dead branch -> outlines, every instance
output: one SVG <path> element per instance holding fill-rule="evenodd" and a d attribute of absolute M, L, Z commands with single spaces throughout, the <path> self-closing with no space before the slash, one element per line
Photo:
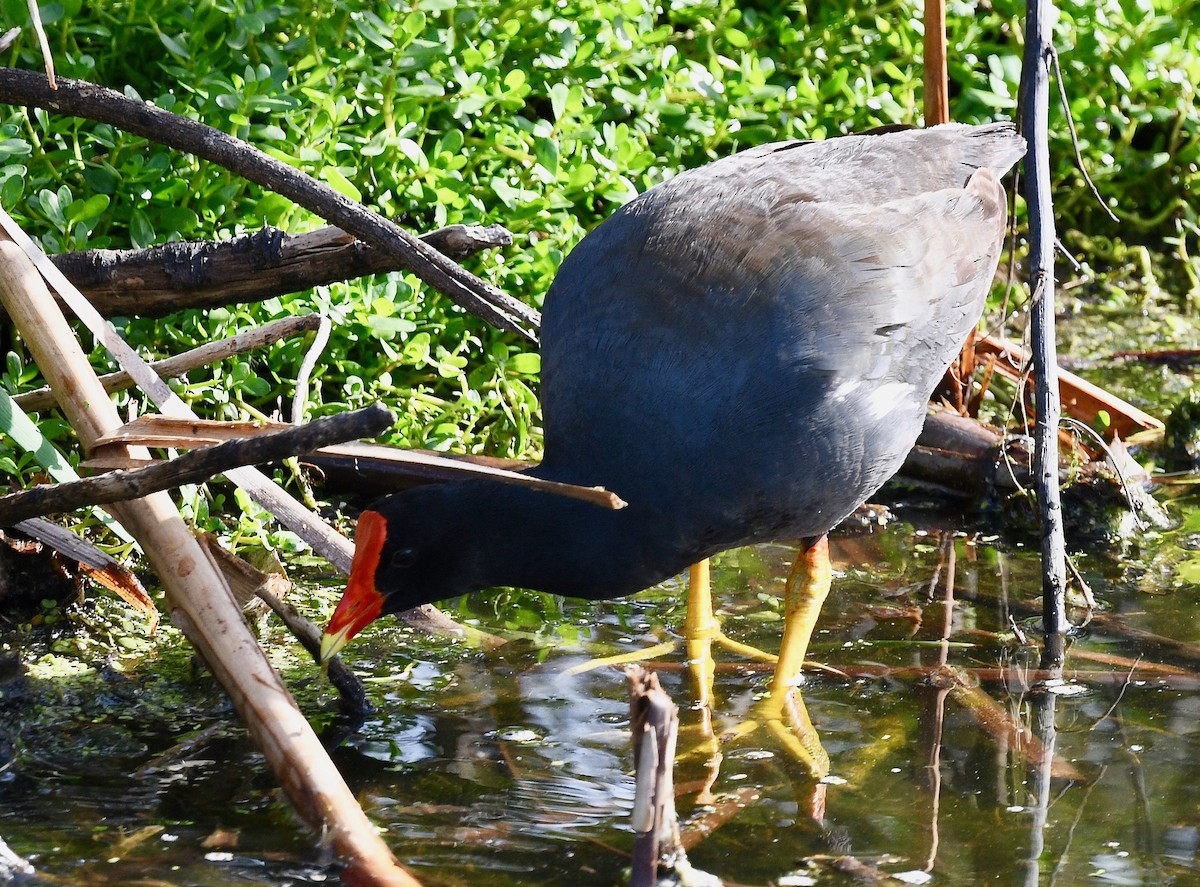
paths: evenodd
<path fill-rule="evenodd" d="M 164 414 L 195 419 L 195 414 L 98 313 L 5 211 L 0 206 L 0 227 L 27 255 L 40 273 L 59 294 L 76 316 L 116 359 L 119 365 L 133 376 L 142 390 Z M 348 575 L 353 555 L 353 545 L 316 514 L 302 505 L 256 468 L 240 467 L 226 471 L 227 477 L 287 526 L 318 553 Z M 107 425 L 88 436 L 79 435 L 87 441 L 85 447 L 111 427 Z M 98 387 L 103 399 L 108 399 Z"/>
<path fill-rule="evenodd" d="M 148 618 L 147 632 L 151 634 L 156 630 L 160 619 L 159 611 L 135 574 L 109 555 L 70 531 L 40 518 L 31 518 L 15 523 L 14 528 L 52 549 L 62 555 L 75 561 L 83 573 L 95 582 L 111 591 Z"/>
<path fill-rule="evenodd" d="M 1102 412 L 1108 417 L 1103 433 L 1108 441 L 1117 436 L 1125 440 L 1144 432 L 1161 433 L 1163 426 L 1161 421 L 1107 391 L 1062 368 L 1057 369 L 1059 398 L 1067 415 L 1093 426 Z M 996 357 L 995 370 L 1011 380 L 1018 382 L 1032 358 L 1028 350 L 1022 345 L 993 336 L 981 336 L 976 343 L 976 351 L 981 358 Z"/>
<path fill-rule="evenodd" d="M 584 501 L 599 507 L 617 510 L 627 505 L 620 497 L 602 487 L 587 487 L 548 480 L 510 470 L 505 466 L 532 467 L 525 463 L 476 456 L 448 455 L 426 450 L 401 448 L 353 440 L 347 443 L 334 443 L 305 454 L 305 460 L 340 464 L 353 473 L 355 463 L 386 467 L 397 477 L 408 476 L 417 482 L 438 480 L 449 481 L 484 479 Z M 275 424 L 262 426 L 250 423 L 176 418 L 146 414 L 97 439 L 96 447 L 107 447 L 113 443 L 128 446 L 165 447 L 188 449 L 244 438 L 255 437 L 293 426 Z M 104 454 L 82 463 L 84 467 L 95 469 L 140 467 Z M 376 496 L 382 492 L 380 486 L 366 488 Z"/>
<path fill-rule="evenodd" d="M 684 850 L 692 850 L 740 813 L 758 800 L 761 795 L 761 789 L 747 787 L 715 799 L 699 814 L 691 817 L 681 835 L 681 844 Z"/>
<path fill-rule="evenodd" d="M 403 266 L 386 253 L 370 247 L 339 228 L 330 226 L 306 234 L 290 235 L 269 227 L 222 242 L 183 242 L 158 245 L 142 250 L 91 250 L 54 256 L 52 260 L 106 317 L 119 316 L 159 317 L 188 308 L 204 309 L 256 301 L 378 273 L 403 270 Z M 419 239 L 451 259 L 462 259 L 483 250 L 511 244 L 513 236 L 502 226 L 453 225 L 422 235 Z"/>
<path fill-rule="evenodd" d="M 500 328 L 534 340 L 540 317 L 539 313 L 472 274 L 387 219 L 363 207 L 302 172 L 233 137 L 201 123 L 187 119 L 98 85 L 60 78 L 57 89 L 50 89 L 43 76 L 23 70 L 0 69 L 0 101 L 77 116 L 105 123 L 216 164 L 293 201 L 368 243 L 459 305 Z"/>
<path fill-rule="evenodd" d="M 908 455 L 900 472 L 902 478 L 933 485 L 943 491 L 951 491 L 977 498 L 986 498 L 994 493 L 1003 496 L 1031 488 L 1033 473 L 1032 441 L 1028 437 L 1007 435 L 1000 430 L 941 407 L 932 407 L 917 443 Z M 1113 446 L 1106 447 L 1107 460 L 1091 460 L 1088 451 L 1068 438 L 1066 442 L 1074 448 L 1060 458 L 1059 475 L 1071 504 L 1087 502 L 1094 518 L 1097 508 L 1116 510 L 1129 507 L 1135 515 L 1157 525 L 1163 521 L 1161 510 L 1139 482 L 1123 483 L 1121 475 L 1137 465 Z"/>
<path fill-rule="evenodd" d="M 357 411 L 319 418 L 305 425 L 198 449 L 169 461 L 129 470 L 120 470 L 71 482 L 39 486 L 0 497 L 0 526 L 9 526 L 23 519 L 85 507 L 129 500 L 192 483 L 200 483 L 236 467 L 260 464 L 307 452 L 327 444 L 381 434 L 394 424 L 395 416 L 383 406 L 374 405 Z"/>
<path fill-rule="evenodd" d="M 320 322 L 320 315 L 311 313 L 302 315 L 282 318 L 228 338 L 204 344 L 177 355 L 150 363 L 150 367 L 164 380 L 181 376 L 194 369 L 214 363 L 229 357 L 268 345 L 301 332 L 316 330 Z M 56 403 L 49 386 L 13 397 L 14 402 L 27 412 L 51 409 Z M 127 372 L 120 371 L 99 376 L 99 380 L 107 393 L 124 390 L 137 384 Z"/>
<path fill-rule="evenodd" d="M 98 571 L 117 570 L 125 571 L 124 567 L 107 553 L 66 529 L 50 522 L 36 518 L 32 518 L 14 524 L 14 528 L 65 556 Z"/>
<path fill-rule="evenodd" d="M 114 515 L 138 539 L 167 592 L 172 621 L 184 631 L 221 682 L 302 818 L 329 839 L 361 883 L 413 887 L 419 883 L 400 867 L 374 829 L 244 623 L 224 577 L 185 526 L 166 493 L 156 493 L 143 499 L 109 506 Z M 120 424 L 120 418 L 99 384 L 68 324 L 23 247 L 0 240 L 0 297 L 86 448 L 101 433 Z"/>

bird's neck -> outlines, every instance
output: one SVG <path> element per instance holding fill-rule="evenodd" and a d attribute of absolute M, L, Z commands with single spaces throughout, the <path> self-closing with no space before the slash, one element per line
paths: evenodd
<path fill-rule="evenodd" d="M 651 527 L 627 508 L 616 511 L 557 495 L 488 483 L 465 484 L 456 506 L 475 539 L 472 568 L 478 588 L 505 586 L 521 587 L 573 597 L 608 598 L 637 592 L 688 566 L 686 554 L 677 556 L 663 550 Z"/>

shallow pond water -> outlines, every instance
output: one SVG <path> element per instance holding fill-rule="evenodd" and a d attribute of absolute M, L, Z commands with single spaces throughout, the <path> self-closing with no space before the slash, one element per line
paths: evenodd
<path fill-rule="evenodd" d="M 836 538 L 832 551 L 838 572 L 811 653 L 829 669 L 810 673 L 802 695 L 831 760 L 831 777 L 818 784 L 768 728 L 746 729 L 769 682 L 769 667 L 739 654 L 716 649 L 714 732 L 740 736 L 715 747 L 702 731 L 682 644 L 652 663 L 681 710 L 678 802 L 693 864 L 737 884 L 853 883 L 846 857 L 921 884 L 928 870 L 936 883 L 1196 883 L 1200 832 L 1200 621 L 1194 620 L 1196 588 L 1179 580 L 1189 558 L 1187 525 L 1134 549 L 1102 545 L 1081 554 L 1078 564 L 1107 610 L 1073 641 L 1066 682 L 1052 693 L 1031 691 L 1036 663 L 1037 558 L 1017 541 L 944 534 L 904 522 Z M 340 721 L 333 692 L 274 628 L 267 640 L 305 709 L 337 747 L 335 760 L 398 856 L 427 884 L 602 885 L 621 883 L 630 845 L 631 764 L 625 679 L 615 667 L 585 668 L 591 659 L 677 640 L 683 617 L 679 582 L 622 601 L 592 604 L 518 592 L 466 598 L 452 612 L 512 641 L 492 656 L 390 624 L 370 629 L 346 650 L 377 707 L 361 724 Z M 305 884 L 337 881 L 337 873 L 296 827 L 268 772 L 207 677 L 193 669 L 184 646 L 168 639 L 154 655 L 32 658 L 27 677 L 4 684 L 0 835 L 52 882 L 79 884 Z M 779 597 L 793 550 L 779 545 L 731 552 L 716 560 L 715 580 L 720 616 L 729 637 L 773 652 L 779 646 Z M 1050 708 L 1055 732 L 1040 753 L 1036 725 Z"/>

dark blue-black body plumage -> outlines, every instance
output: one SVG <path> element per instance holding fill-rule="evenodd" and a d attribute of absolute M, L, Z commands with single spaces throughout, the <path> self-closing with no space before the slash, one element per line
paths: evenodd
<path fill-rule="evenodd" d="M 615 513 L 580 502 L 483 482 L 417 488 L 376 506 L 388 521 L 387 540 L 375 581 L 389 612 L 494 585 L 512 585 L 583 597 L 610 597 L 638 591 L 717 551 L 753 542 L 818 536 L 832 528 L 897 470 L 921 430 L 928 397 L 979 316 L 1000 256 L 1006 213 L 999 178 L 1024 154 L 1024 142 L 1007 123 L 976 127 L 958 125 L 759 147 L 681 175 L 641 195 L 589 234 L 565 260 L 545 300 L 542 334 L 545 459 L 532 473 L 542 477 L 611 489 L 630 503 Z"/>

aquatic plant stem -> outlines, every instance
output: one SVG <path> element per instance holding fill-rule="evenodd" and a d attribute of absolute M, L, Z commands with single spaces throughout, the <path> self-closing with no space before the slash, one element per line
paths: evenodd
<path fill-rule="evenodd" d="M 1028 207 L 1031 245 L 1030 256 L 1032 303 L 1032 346 L 1036 379 L 1035 481 L 1042 522 L 1043 625 L 1044 629 L 1043 668 L 1061 666 L 1064 656 L 1066 557 L 1058 475 L 1058 431 L 1060 407 L 1054 320 L 1054 256 L 1055 234 L 1052 210 L 1048 140 L 1049 71 L 1052 54 L 1051 39 L 1055 8 L 1049 0 L 1029 0 L 1027 9 L 1026 40 L 1022 78 L 1023 102 L 1020 125 L 1029 147 L 1024 163 L 1026 200 Z"/>

